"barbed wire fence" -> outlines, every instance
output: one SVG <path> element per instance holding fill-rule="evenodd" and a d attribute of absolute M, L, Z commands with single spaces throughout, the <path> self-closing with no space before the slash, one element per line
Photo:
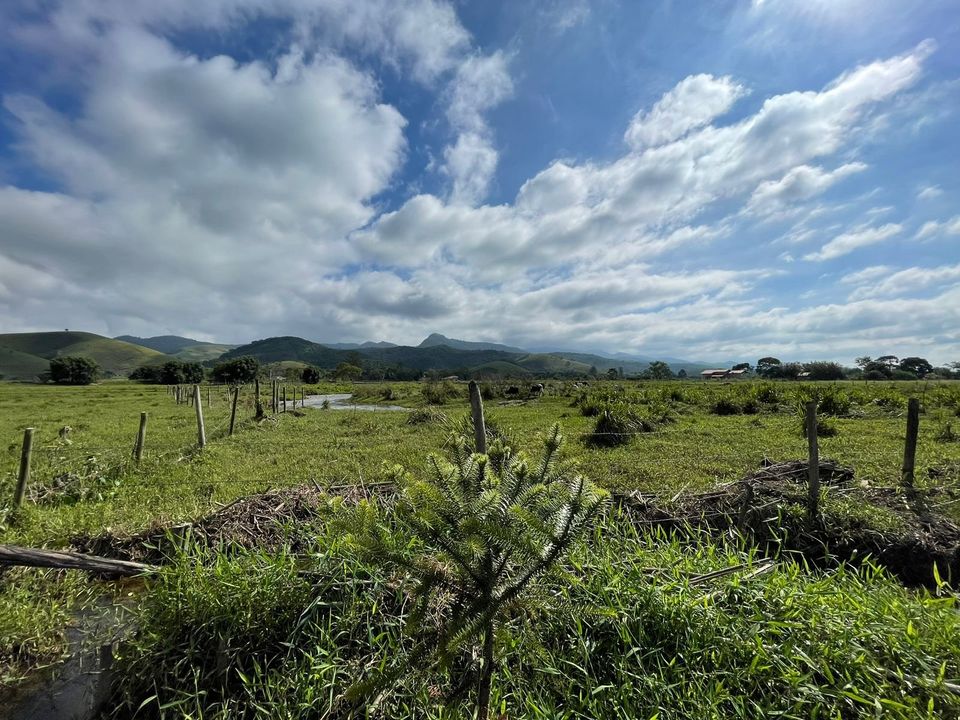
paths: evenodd
<path fill-rule="evenodd" d="M 68 434 L 28 450 L 25 437 L 14 505 L 27 501 L 41 505 L 55 504 L 59 499 L 96 499 L 121 487 L 132 489 L 162 489 L 193 486 L 212 488 L 230 486 L 259 487 L 272 484 L 269 480 L 243 476 L 206 479 L 201 482 L 187 474 L 174 478 L 156 478 L 145 471 L 167 463 L 191 461 L 203 450 L 195 443 L 170 442 L 170 435 L 161 435 L 165 441 L 140 447 L 141 461 L 136 460 L 139 439 L 132 433 L 129 447 L 93 445 L 73 441 Z M 690 440 L 677 440 L 673 433 L 660 431 L 596 432 L 577 430 L 565 434 L 586 442 L 601 435 L 633 439 L 631 460 L 632 468 L 642 475 L 662 463 L 670 463 L 674 472 L 688 472 L 702 480 L 712 475 L 717 483 L 741 477 L 767 460 L 784 460 L 785 446 L 761 448 L 745 441 L 745 447 L 724 451 L 703 449 Z M 906 460 L 899 454 L 900 449 L 829 447 L 829 459 L 882 476 L 885 485 L 902 484 Z M 244 443 L 250 448 L 281 454 L 290 451 L 276 435 L 262 444 L 251 440 L 247 431 L 272 427 L 288 409 L 303 408 L 307 399 L 302 388 L 293 387 L 292 398 L 285 398 L 285 389 L 274 381 L 268 389 L 268 414 L 258 421 L 245 416 L 238 427 L 245 433 Z M 219 411 L 208 416 L 212 423 L 205 432 L 208 443 L 229 439 L 233 413 L 225 411 L 233 400 L 233 386 L 203 386 L 208 410 L 216 398 Z M 325 459 L 327 475 L 345 483 L 359 470 L 352 459 L 343 463 L 336 455 Z M 937 467 L 941 476 L 929 480 L 960 482 L 960 459 L 931 458 L 941 465 L 927 463 L 927 470 Z M 169 386 L 165 393 L 172 402 L 194 408 L 195 397 L 204 397 L 203 391 L 186 392 L 182 386 Z M 256 400 L 248 385 L 236 390 L 236 399 L 244 399 L 244 409 L 256 407 Z M 942 500 L 944 506 L 956 504 L 960 499 Z M 203 426 L 207 419 L 197 412 L 198 423 Z M 317 477 L 298 479 L 313 482 L 320 488 Z M 904 443 L 910 445 L 909 422 Z M 638 463 L 635 455 L 648 454 Z M 27 463 L 25 480 L 23 464 L 24 455 Z M 910 461 L 912 474 L 915 459 Z"/>

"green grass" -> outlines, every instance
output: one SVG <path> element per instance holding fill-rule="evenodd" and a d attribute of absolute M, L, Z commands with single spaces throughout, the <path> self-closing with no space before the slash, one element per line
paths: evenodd
<path fill-rule="evenodd" d="M 737 543 L 683 543 L 665 535 L 642 536 L 616 515 L 607 519 L 561 571 L 549 577 L 538 610 L 514 617 L 499 638 L 500 659 L 493 691 L 494 706 L 510 717 L 547 718 L 953 718 L 960 709 L 960 700 L 944 687 L 960 676 L 959 618 L 955 598 L 908 592 L 876 570 L 812 573 L 791 562 L 751 578 L 760 561 Z M 246 552 L 232 557 L 190 552 L 152 581 L 141 610 L 142 633 L 121 655 L 121 715 L 143 704 L 147 716 L 226 718 L 260 714 L 287 718 L 340 716 L 344 692 L 374 667 L 402 665 L 410 644 L 403 627 L 409 607 L 402 582 L 358 561 L 338 543 L 338 534 L 327 527 L 318 529 L 317 552 L 303 559 Z M 450 674 L 410 666 L 380 707 L 384 717 L 454 718 L 468 716 L 469 702 L 442 703 L 443 695 L 461 679 L 455 665 Z M 727 567 L 735 571 L 708 582 L 698 577 Z"/>
<path fill-rule="evenodd" d="M 617 611 L 618 623 L 594 627 L 591 615 L 547 617 L 545 655 L 522 632 L 498 691 L 514 717 L 615 716 L 618 703 L 637 717 L 652 716 L 662 696 L 661 717 L 759 717 L 765 692 L 785 717 L 809 717 L 816 706 L 824 717 L 873 717 L 875 703 L 891 717 L 927 717 L 924 703 L 936 694 L 932 717 L 949 717 L 946 695 L 886 676 L 903 659 L 911 674 L 933 683 L 945 661 L 948 677 L 956 679 L 956 645 L 945 642 L 943 633 L 956 631 L 955 610 L 923 594 L 911 595 L 886 578 L 840 571 L 823 575 L 790 565 L 752 584 L 743 599 L 697 603 L 703 592 L 682 586 L 685 575 L 743 559 L 743 550 L 707 543 L 696 547 L 634 536 L 618 523 L 579 557 L 581 584 L 555 590 Z M 112 381 L 85 388 L 0 384 L 0 542 L 62 548 L 75 534 L 126 533 L 201 517 L 238 497 L 268 489 L 314 482 L 322 486 L 382 480 L 396 463 L 422 472 L 428 453 L 442 448 L 452 425 L 468 413 L 465 384 L 456 384 L 441 409 L 448 420 L 410 424 L 406 413 L 312 410 L 254 424 L 251 393 L 245 391 L 236 436 L 227 439 L 228 404 L 225 390 L 212 390 L 213 407 L 205 407 L 209 446 L 195 453 L 195 409 L 174 403 L 162 387 Z M 500 406 L 507 383 L 488 386 L 488 422 L 528 452 L 538 446 L 537 436 L 559 420 L 567 437 L 567 454 L 598 484 L 613 489 L 641 489 L 669 499 L 680 491 L 702 490 L 743 477 L 765 459 L 805 458 L 806 442 L 799 432 L 795 407 L 814 386 L 788 383 L 600 383 L 584 397 L 568 383 L 550 382 L 542 400 Z M 905 397 L 923 396 L 917 475 L 919 484 L 960 485 L 960 443 L 937 441 L 937 428 L 960 409 L 960 384 L 839 383 L 818 385 L 838 403 L 837 436 L 821 439 L 821 456 L 855 467 L 857 479 L 875 486 L 896 486 L 902 455 Z M 252 683 L 236 690 L 236 702 L 317 703 L 354 673 L 362 662 L 399 643 L 401 616 L 379 617 L 374 609 L 391 587 L 348 562 L 333 575 L 351 579 L 350 597 L 329 600 L 351 609 L 343 621 L 310 630 L 313 649 L 280 659 L 257 652 L 240 668 Z M 1 665 L 8 684 L 34 666 L 50 662 L 63 648 L 63 626 L 88 595 L 90 584 L 67 573 L 0 574 Z M 196 613 L 216 613 L 220 596 L 234 592 L 209 567 L 235 572 L 227 558 L 209 558 L 192 580 L 183 565 L 169 572 L 147 597 L 147 613 L 169 612 L 168 619 L 148 625 L 167 632 L 193 582 L 207 589 L 190 596 Z M 583 404 L 610 396 L 642 415 L 667 414 L 671 419 L 615 448 L 591 447 L 585 441 L 597 418 L 582 415 Z M 24 426 L 36 427 L 33 482 L 40 487 L 69 472 L 87 492 L 56 494 L 14 516 L 9 511 Z M 421 383 L 385 384 L 323 384 L 316 392 L 358 391 L 364 402 L 380 402 L 389 387 L 394 405 L 425 406 Z M 897 521 L 881 508 L 854 504 L 827 494 L 829 511 L 884 529 Z M 721 395 L 738 402 L 762 397 L 757 414 L 714 415 L 708 409 Z M 138 468 L 129 460 L 141 411 L 150 412 L 146 459 Z M 421 691 L 411 686 L 402 700 L 424 716 L 449 717 Z M 609 652 L 611 674 L 604 675 L 598 661 L 582 678 L 576 669 L 586 652 Z M 672 567 L 676 571 L 647 584 L 641 567 Z M 239 633 L 232 610 L 210 632 Z M 805 631 L 793 608 L 811 613 L 818 635 Z M 684 645 L 657 650 L 679 627 Z M 65 424 L 73 427 L 70 445 L 61 443 L 56 432 Z M 144 657 L 162 664 L 174 659 L 155 658 L 158 648 L 143 646 Z M 260 556 L 243 560 L 273 568 L 277 560 Z M 848 599 L 866 618 L 862 622 L 843 608 Z M 204 657 L 186 660 L 182 668 L 204 667 Z M 269 616 L 261 604 L 245 623 Z M 958 505 L 947 498 L 941 510 L 957 515 Z M 284 602 L 301 603 L 295 584 Z M 35 648 L 16 660 L 11 647 Z M 289 628 L 248 628 L 253 632 L 287 632 Z M 305 578 L 289 568 L 277 576 Z M 339 648 L 343 637 L 355 639 L 348 649 Z M 169 693 L 188 692 L 174 682 Z M 208 636 L 196 629 L 198 645 Z M 639 621 L 654 617 L 653 629 Z"/>

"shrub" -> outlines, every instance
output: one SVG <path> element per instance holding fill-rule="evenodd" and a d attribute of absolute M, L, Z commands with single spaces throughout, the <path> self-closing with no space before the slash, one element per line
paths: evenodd
<path fill-rule="evenodd" d="M 100 368 L 97 362 L 90 358 L 81 356 L 64 356 L 50 360 L 50 376 L 53 382 L 60 384 L 77 385 L 88 385 L 94 382 L 100 374 Z"/>
<path fill-rule="evenodd" d="M 321 378 L 321 373 L 319 369 L 312 366 L 308 366 L 301 371 L 301 381 L 306 384 L 316 384 L 320 382 Z"/>
<path fill-rule="evenodd" d="M 457 395 L 457 387 L 450 381 L 427 381 L 422 388 L 422 394 L 426 403 L 434 405 L 443 405 L 447 400 L 451 399 Z"/>
<path fill-rule="evenodd" d="M 740 406 L 730 398 L 722 397 L 713 402 L 710 408 L 710 412 L 717 415 L 726 416 L 739 414 L 741 410 Z"/>

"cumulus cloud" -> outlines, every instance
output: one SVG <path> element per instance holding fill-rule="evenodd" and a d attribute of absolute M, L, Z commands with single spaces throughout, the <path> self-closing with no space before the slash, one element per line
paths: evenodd
<path fill-rule="evenodd" d="M 648 111 L 640 111 L 632 119 L 624 136 L 628 145 L 635 149 L 660 145 L 678 139 L 691 130 L 705 126 L 714 119 L 726 113 L 738 99 L 746 94 L 746 89 L 728 77 L 715 77 L 706 73 L 686 78 L 669 91 Z"/>
<path fill-rule="evenodd" d="M 483 204 L 501 158 L 488 115 L 515 92 L 508 52 L 476 49 L 450 3 L 435 1 L 276 0 L 127 2 L 63 3 L 45 21 L 5 30 L 21 43 L 56 48 L 83 70 L 74 103 L 63 105 L 38 92 L 4 97 L 4 106 L 15 120 L 18 157 L 57 189 L 0 188 L 4 243 L 0 253 L 0 316 L 8 330 L 69 326 L 114 334 L 175 332 L 231 342 L 290 332 L 320 340 L 385 339 L 413 342 L 426 330 L 526 344 L 725 356 L 784 345 L 817 351 L 826 336 L 895 338 L 956 320 L 955 292 L 909 302 L 914 322 L 897 325 L 903 313 L 875 312 L 878 300 L 797 309 L 770 300 L 778 272 L 748 260 L 739 239 L 745 208 L 760 213 L 817 198 L 842 178 L 867 169 L 857 159 L 857 132 L 869 115 L 918 82 L 929 45 L 854 69 L 823 88 L 775 94 L 732 122 L 721 120 L 747 89 L 729 77 L 694 74 L 632 119 L 619 154 L 602 160 L 559 158 L 528 178 L 511 203 Z M 406 118 L 384 99 L 381 71 L 386 66 L 432 92 L 445 131 L 442 164 L 450 190 L 386 201 L 409 157 Z M 276 52 L 259 61 L 197 54 L 175 44 L 178 31 L 189 29 L 230 31 L 262 16 L 291 21 Z"/>
<path fill-rule="evenodd" d="M 860 227 L 837 236 L 823 246 L 819 251 L 805 255 L 804 259 L 814 261 L 823 261 L 837 258 L 852 252 L 860 248 L 882 242 L 901 233 L 903 228 L 899 223 L 889 223 L 878 227 Z"/>
<path fill-rule="evenodd" d="M 810 199 L 824 192 L 841 179 L 852 174 L 864 171 L 868 167 L 863 162 L 851 162 L 843 165 L 832 171 L 826 171 L 821 168 L 802 165 L 793 168 L 780 179 L 767 181 L 760 184 L 753 193 L 747 205 L 747 211 L 759 214 L 770 214 L 792 204 Z"/>
<path fill-rule="evenodd" d="M 445 169 L 452 179 L 451 201 L 455 203 L 475 204 L 484 198 L 497 166 L 498 153 L 493 144 L 492 133 L 483 115 L 512 94 L 513 84 L 509 73 L 507 56 L 500 51 L 490 55 L 470 57 L 460 65 L 452 85 L 452 96 L 447 113 L 449 121 L 458 134 L 456 142 L 445 149 Z"/>

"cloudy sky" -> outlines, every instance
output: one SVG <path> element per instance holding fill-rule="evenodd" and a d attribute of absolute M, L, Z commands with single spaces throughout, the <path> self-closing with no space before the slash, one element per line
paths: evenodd
<path fill-rule="evenodd" d="M 956 0 L 745 0 L 705 3 L 619 0 L 3 0 L 0 14 L 0 332 L 78 328 L 110 335 L 175 333 L 232 343 L 288 333 L 319 341 L 385 340 L 417 344 L 428 332 L 528 346 L 705 358 L 835 359 L 850 363 L 857 354 L 920 354 L 940 362 L 960 359 L 960 10 Z"/>

